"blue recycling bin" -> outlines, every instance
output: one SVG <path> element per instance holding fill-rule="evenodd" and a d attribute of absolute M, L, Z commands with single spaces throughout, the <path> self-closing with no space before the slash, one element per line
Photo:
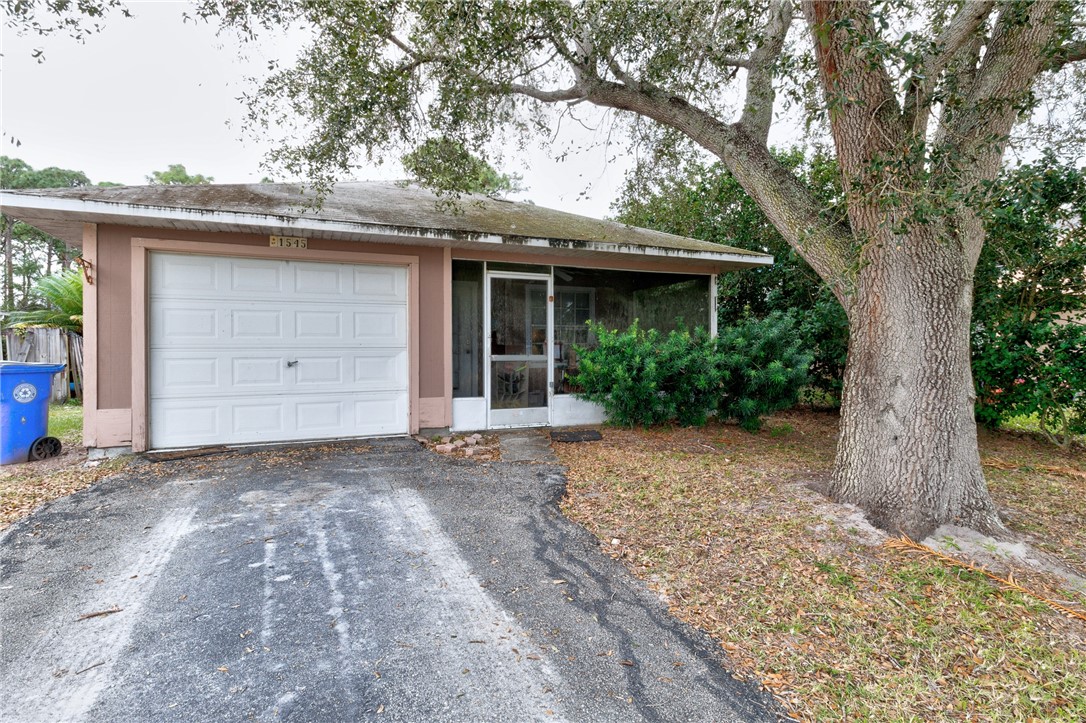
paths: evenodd
<path fill-rule="evenodd" d="M 60 453 L 60 441 L 47 436 L 49 407 L 53 375 L 64 370 L 66 365 L 62 364 L 8 362 L 0 362 L 0 465 L 22 463 L 34 459 L 43 459 Z"/>

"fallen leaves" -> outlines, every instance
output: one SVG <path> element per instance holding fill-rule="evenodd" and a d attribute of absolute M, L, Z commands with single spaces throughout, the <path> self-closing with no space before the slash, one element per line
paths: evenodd
<path fill-rule="evenodd" d="M 673 615 L 712 634 L 719 642 L 736 676 L 763 686 L 794 720 L 850 719 L 985 720 L 1086 720 L 1086 628 L 1018 591 L 1003 591 L 982 574 L 927 558 L 903 560 L 899 552 L 880 546 L 887 539 L 851 510 L 835 505 L 810 489 L 826 480 L 835 452 L 836 419 L 828 414 L 789 412 L 772 420 L 796 430 L 788 435 L 752 434 L 718 423 L 701 429 L 607 430 L 603 441 L 593 445 L 555 445 L 570 478 L 562 511 L 596 534 L 605 553 L 620 560 L 662 596 Z M 1028 532 L 1031 543 L 1074 565 L 1086 558 L 1086 526 L 1082 461 L 1020 436 L 982 434 L 982 448 L 1001 464 L 988 467 L 990 486 L 1012 529 Z M 1066 590 L 1061 579 L 1034 569 L 1013 569 L 999 574 L 1060 605 L 1086 606 L 1086 594 Z"/>
<path fill-rule="evenodd" d="M 16 520 L 28 515 L 42 504 L 80 491 L 106 477 L 121 471 L 128 463 L 127 457 L 105 461 L 94 467 L 85 467 L 86 455 L 81 449 L 66 452 L 59 457 L 39 462 L 16 465 L 6 468 L 8 473 L 0 478 L 0 531 Z"/>

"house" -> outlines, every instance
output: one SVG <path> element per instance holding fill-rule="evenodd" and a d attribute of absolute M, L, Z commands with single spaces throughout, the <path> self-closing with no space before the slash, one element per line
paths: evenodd
<path fill-rule="evenodd" d="M 719 273 L 772 264 L 766 255 L 533 206 L 483 197 L 464 197 L 453 207 L 428 191 L 394 184 L 342 183 L 315 209 L 312 192 L 293 184 L 122 187 L 5 191 L 0 196 L 4 212 L 82 249 L 85 277 L 85 443 L 91 447 L 130 447 L 135 451 L 196 446 L 407 434 L 430 428 L 465 430 L 599 422 L 603 410 L 572 396 L 569 378 L 577 370 L 576 346 L 590 343 L 587 319 L 624 329 L 632 320 L 667 331 L 678 323 L 715 327 L 715 284 Z"/>

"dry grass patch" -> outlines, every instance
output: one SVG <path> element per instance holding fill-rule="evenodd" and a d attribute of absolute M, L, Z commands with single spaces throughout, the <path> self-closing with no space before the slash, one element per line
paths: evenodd
<path fill-rule="evenodd" d="M 605 430 L 602 443 L 555 446 L 571 473 L 564 512 L 596 533 L 606 551 L 622 560 L 666 599 L 674 615 L 711 633 L 729 653 L 739 676 L 759 681 L 798 718 L 813 720 L 1086 720 L 1086 623 L 1057 615 L 1037 600 L 1000 588 L 980 574 L 884 547 L 885 535 L 869 527 L 856 510 L 831 503 L 805 486 L 825 480 L 833 460 L 836 418 L 824 414 L 790 413 L 775 416 L 756 436 L 726 425 L 694 430 Z M 1082 456 L 1063 456 L 1026 438 L 986 434 L 983 459 L 1002 461 L 991 476 L 993 491 L 1014 529 L 1028 534 L 1030 541 L 1073 567 L 1086 555 L 1086 527 L 1081 500 L 1085 491 Z M 996 559 L 996 564 L 1029 589 L 1086 610 L 1086 593 L 1066 589 L 1063 578 Z"/>

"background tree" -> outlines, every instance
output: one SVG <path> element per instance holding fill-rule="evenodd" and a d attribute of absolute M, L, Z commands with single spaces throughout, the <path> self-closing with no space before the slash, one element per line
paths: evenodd
<path fill-rule="evenodd" d="M 197 174 L 189 174 L 183 164 L 172 164 L 164 171 L 154 171 L 146 178 L 149 183 L 155 185 L 207 185 L 214 181 L 214 177 Z"/>
<path fill-rule="evenodd" d="M 83 330 L 83 281 L 81 269 L 73 269 L 38 279 L 35 284 L 36 295 L 44 301 L 46 307 L 39 309 L 16 311 L 7 314 L 7 322 L 13 327 L 41 326 L 58 328 L 81 334 Z"/>
<path fill-rule="evenodd" d="M 51 274 L 55 269 L 64 270 L 78 253 L 68 248 L 62 241 L 4 215 L 0 215 L 0 233 L 3 239 L 4 256 L 3 279 L 3 311 L 29 308 L 35 304 L 34 284 L 41 276 Z M 91 182 L 83 172 L 53 167 L 36 170 L 20 159 L 0 155 L 0 188 L 16 189 L 78 187 L 87 185 Z"/>
<path fill-rule="evenodd" d="M 972 351 L 977 420 L 994 429 L 1013 417 L 1036 415 L 1047 438 L 1064 447 L 1086 426 L 1086 358 L 1086 172 L 1047 151 L 1038 161 L 1006 170 L 991 187 L 988 202 L 979 209 L 989 236 L 977 265 L 972 322 Z M 623 222 L 773 254 L 777 262 L 771 267 L 721 277 L 718 309 L 722 328 L 750 313 L 759 318 L 773 312 L 788 312 L 800 322 L 796 330 L 815 357 L 810 384 L 825 394 L 835 395 L 841 389 L 848 324 L 841 308 L 822 281 L 782 238 L 757 206 L 721 165 L 694 162 L 675 169 L 668 164 L 643 166 L 632 172 L 614 208 Z M 831 160 L 815 155 L 808 164 L 799 150 L 779 155 L 829 207 L 840 199 Z"/>
<path fill-rule="evenodd" d="M 1056 444 L 1067 447 L 1075 434 L 1086 433 L 1086 217 L 1086 172 L 1072 164 L 1059 162 L 1049 153 L 1037 162 L 1015 168 L 1002 175 L 984 212 L 990 241 L 983 249 L 977 267 L 973 335 L 974 370 L 978 395 L 977 416 L 982 423 L 994 427 L 1018 415 L 1037 415 L 1043 433 Z"/>

